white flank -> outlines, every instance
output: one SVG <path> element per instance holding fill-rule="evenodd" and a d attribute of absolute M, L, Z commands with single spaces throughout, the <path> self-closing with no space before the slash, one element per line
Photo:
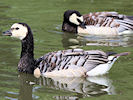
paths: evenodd
<path fill-rule="evenodd" d="M 88 26 L 86 26 L 86 29 L 84 29 L 80 27 L 78 27 L 78 32 L 80 36 L 80 33 L 88 34 L 97 35 L 114 35 L 112 36 L 118 35 L 117 29 L 116 28 L 104 27 Z"/>
<path fill-rule="evenodd" d="M 91 71 L 89 71 L 87 73 L 88 76 L 99 76 L 99 75 L 103 75 L 109 72 L 108 71 L 111 69 L 112 66 L 114 63 L 117 60 L 118 57 L 117 58 L 114 58 L 114 56 L 110 56 L 108 57 L 109 60 L 112 60 L 113 59 L 113 61 L 110 61 L 107 63 L 106 64 L 101 64 L 97 66 L 93 69 Z M 113 58 L 114 58 L 114 59 Z"/>

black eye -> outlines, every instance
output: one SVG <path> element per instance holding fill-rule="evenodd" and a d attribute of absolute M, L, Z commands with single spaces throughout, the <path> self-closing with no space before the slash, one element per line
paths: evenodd
<path fill-rule="evenodd" d="M 16 30 L 20 29 L 18 28 L 17 26 Z"/>

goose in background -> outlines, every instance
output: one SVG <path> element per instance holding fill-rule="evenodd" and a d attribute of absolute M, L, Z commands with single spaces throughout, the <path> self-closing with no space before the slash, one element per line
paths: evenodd
<path fill-rule="evenodd" d="M 118 35 L 127 34 L 133 33 L 133 16 L 128 16 L 120 14 L 116 12 L 96 12 L 83 15 L 79 14 L 81 13 L 75 10 L 68 10 L 64 12 L 64 17 L 62 26 L 62 30 L 68 32 L 80 34 L 86 34 L 99 35 L 103 35 L 114 36 Z"/>
<path fill-rule="evenodd" d="M 106 53 L 102 51 L 98 50 L 91 50 L 85 51 L 81 49 L 73 49 L 56 51 L 48 53 L 36 60 L 34 58 L 34 46 L 33 35 L 30 27 L 25 23 L 16 23 L 11 26 L 10 30 L 3 32 L 3 35 L 19 38 L 21 40 L 22 48 L 20 58 L 20 60 L 18 64 L 18 71 L 21 72 L 29 73 L 33 74 L 38 77 L 41 75 L 45 76 L 46 77 L 71 77 L 94 76 L 106 74 L 110 69 L 114 63 L 117 59 L 118 58 L 123 55 L 128 55 L 129 53 L 130 52 L 126 52 L 118 54 L 110 53 Z"/>

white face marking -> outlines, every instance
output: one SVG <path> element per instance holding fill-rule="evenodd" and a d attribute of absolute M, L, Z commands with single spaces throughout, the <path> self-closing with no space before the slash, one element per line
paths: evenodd
<path fill-rule="evenodd" d="M 69 21 L 77 25 L 79 25 L 80 24 L 78 20 L 76 19 L 79 19 L 82 23 L 83 21 L 83 16 L 79 17 L 78 18 L 77 14 L 73 13 L 75 14 L 73 14 L 69 17 Z"/>
<path fill-rule="evenodd" d="M 27 27 L 26 27 L 21 24 L 16 23 L 12 25 L 11 28 L 12 37 L 15 37 L 20 39 L 21 40 L 25 38 L 28 32 L 28 31 Z"/>

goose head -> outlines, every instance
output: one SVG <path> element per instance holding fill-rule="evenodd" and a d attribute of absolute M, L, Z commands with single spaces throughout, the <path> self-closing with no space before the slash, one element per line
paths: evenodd
<path fill-rule="evenodd" d="M 14 24 L 13 24 L 9 30 L 4 32 L 3 31 L 3 35 L 14 37 L 20 39 L 22 44 L 22 48 L 20 58 L 20 60 L 18 64 L 18 69 L 20 72 L 33 73 L 34 69 L 38 66 L 35 65 L 36 61 L 35 63 L 36 60 L 34 58 L 34 46 L 33 35 L 29 26 L 25 23 L 16 23 Z M 34 71 L 36 72 L 35 73 L 39 72 L 39 69 L 38 69 Z"/>
<path fill-rule="evenodd" d="M 78 11 L 74 10 L 68 10 L 64 12 L 64 22 L 68 22 L 66 23 L 72 24 L 76 26 L 79 26 L 83 28 L 86 28 L 85 25 L 83 18 L 83 17 Z"/>
<path fill-rule="evenodd" d="M 29 32 L 27 31 L 31 30 L 28 28 L 30 28 L 27 24 L 23 23 L 14 23 L 8 31 L 3 32 L 3 35 L 14 37 L 19 39 L 22 40 L 26 37 Z"/>

